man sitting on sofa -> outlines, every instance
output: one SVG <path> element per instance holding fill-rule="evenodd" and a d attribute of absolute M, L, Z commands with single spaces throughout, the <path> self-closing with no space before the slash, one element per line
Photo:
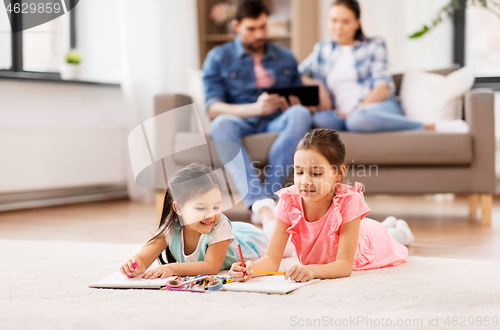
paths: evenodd
<path fill-rule="evenodd" d="M 276 94 L 269 94 L 264 91 L 271 87 L 289 87 L 301 85 L 301 79 L 298 73 L 296 60 L 288 49 L 273 44 L 266 40 L 266 27 L 268 11 L 264 4 L 257 0 L 242 0 L 236 10 L 233 26 L 237 34 L 235 40 L 216 47 L 209 52 L 203 66 L 203 77 L 207 110 L 212 121 L 210 127 L 211 135 L 214 141 L 230 141 L 238 144 L 241 148 L 245 164 L 245 168 L 227 166 L 239 190 L 244 192 L 248 186 L 248 193 L 244 198 L 245 205 L 266 218 L 274 208 L 274 193 L 283 187 L 292 168 L 294 151 L 298 142 L 310 128 L 312 119 L 309 110 L 300 104 L 297 98 L 287 99 Z M 263 132 L 280 132 L 269 152 L 266 177 L 263 185 L 259 179 L 253 163 L 241 142 L 242 137 Z M 224 154 L 224 150 L 217 150 L 221 159 L 226 164 L 230 159 Z M 291 107 L 288 101 L 294 104 Z"/>

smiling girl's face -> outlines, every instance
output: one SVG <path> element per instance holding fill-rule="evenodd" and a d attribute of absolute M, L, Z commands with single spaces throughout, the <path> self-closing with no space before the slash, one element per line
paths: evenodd
<path fill-rule="evenodd" d="M 315 203 L 324 201 L 330 203 L 334 195 L 333 193 L 335 185 L 342 177 L 338 172 L 336 166 L 332 166 L 323 155 L 314 149 L 298 149 L 294 156 L 294 183 L 297 190 L 305 203 Z"/>
<path fill-rule="evenodd" d="M 203 234 L 208 234 L 218 222 L 221 216 L 220 205 L 221 207 L 221 190 L 214 188 L 206 193 L 190 200 L 180 207 L 176 202 L 175 205 L 175 209 L 178 215 L 182 216 L 185 227 Z"/>

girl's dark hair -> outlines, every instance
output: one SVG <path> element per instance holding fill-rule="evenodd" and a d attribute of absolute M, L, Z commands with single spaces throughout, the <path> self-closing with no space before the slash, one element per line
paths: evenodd
<path fill-rule="evenodd" d="M 335 6 L 342 5 L 346 7 L 352 11 L 355 15 L 355 16 L 359 21 L 361 14 L 361 12 L 359 2 L 356 0 L 335 0 L 331 5 L 331 7 Z M 364 38 L 364 34 L 361 26 L 361 24 L 359 28 L 356 32 L 355 37 L 356 40 L 361 40 Z"/>
<path fill-rule="evenodd" d="M 338 133 L 332 129 L 317 128 L 309 131 L 299 142 L 295 150 L 295 152 L 302 149 L 311 149 L 319 152 L 342 177 L 342 179 L 338 181 L 343 183 L 344 176 L 345 174 L 342 168 L 345 163 L 346 151 L 345 146 Z"/>
<path fill-rule="evenodd" d="M 183 206 L 187 202 L 206 193 L 215 188 L 222 191 L 222 184 L 220 180 L 210 167 L 201 164 L 193 163 L 182 169 L 175 174 L 169 182 L 165 195 L 161 217 L 157 232 L 148 242 L 155 240 L 162 234 L 173 229 L 174 224 L 179 221 L 179 217 L 175 211 L 173 205 L 174 201 Z M 176 262 L 171 254 L 168 246 L 166 250 L 168 262 Z M 159 257 L 161 263 L 165 263 L 161 255 Z"/>
<path fill-rule="evenodd" d="M 264 13 L 269 16 L 269 11 L 265 4 L 260 0 L 240 0 L 235 11 L 235 18 L 239 23 L 245 18 L 257 19 L 259 17 Z"/>

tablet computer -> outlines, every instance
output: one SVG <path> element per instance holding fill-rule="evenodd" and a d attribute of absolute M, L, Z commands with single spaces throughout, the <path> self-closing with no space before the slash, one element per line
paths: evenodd
<path fill-rule="evenodd" d="M 288 97 L 290 95 L 294 95 L 298 97 L 303 105 L 308 106 L 315 106 L 319 104 L 319 90 L 318 86 L 303 86 L 299 87 L 279 88 L 271 88 L 267 90 L 267 93 L 272 94 L 278 94 L 282 96 Z"/>

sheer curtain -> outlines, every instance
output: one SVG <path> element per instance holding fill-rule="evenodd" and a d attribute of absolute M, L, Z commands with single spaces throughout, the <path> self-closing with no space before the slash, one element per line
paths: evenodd
<path fill-rule="evenodd" d="M 171 1 L 157 0 L 134 1 L 130 0 L 119 0 L 119 16 L 122 80 L 122 90 L 127 101 L 126 113 L 128 121 L 128 131 L 150 118 L 154 116 L 153 102 L 155 94 L 162 93 L 187 93 L 187 86 L 186 67 L 199 68 L 198 33 L 197 11 L 196 0 Z M 137 186 L 133 177 L 129 160 L 127 160 L 127 178 L 129 195 L 131 199 L 146 202 L 154 202 L 154 191 Z"/>

